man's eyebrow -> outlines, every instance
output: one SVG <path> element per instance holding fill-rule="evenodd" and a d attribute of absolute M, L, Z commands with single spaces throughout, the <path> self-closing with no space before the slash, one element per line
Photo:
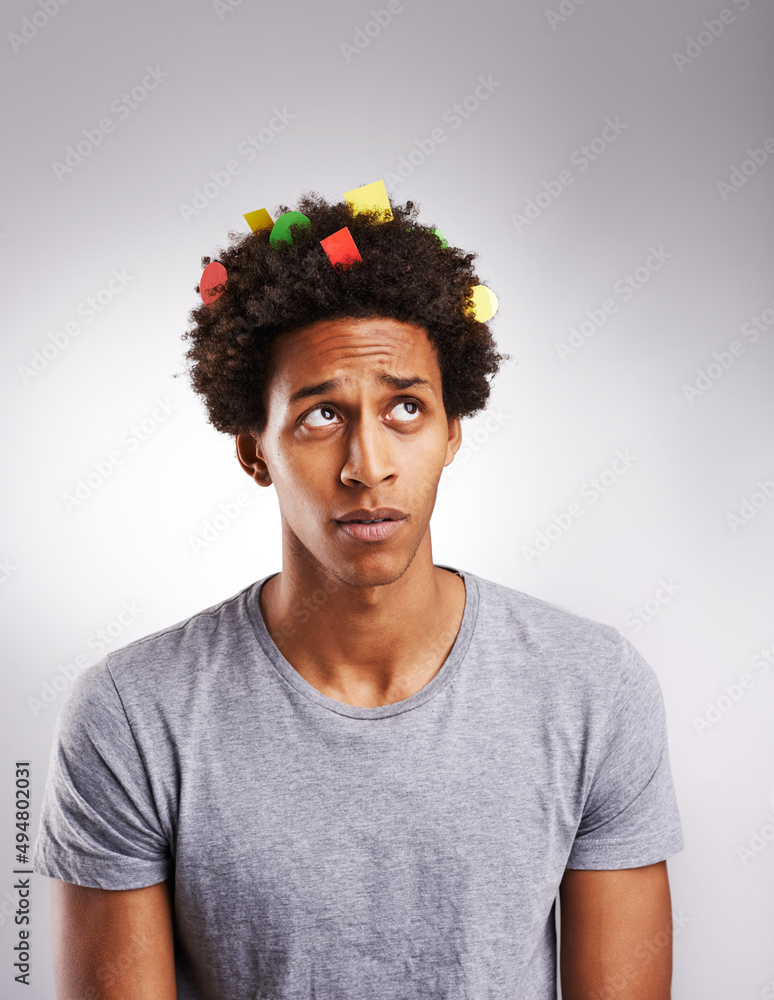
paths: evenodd
<path fill-rule="evenodd" d="M 305 386 L 299 389 L 292 394 L 290 398 L 291 403 L 307 398 L 317 396 L 324 395 L 340 386 L 340 380 L 336 379 L 330 379 L 322 382 Z"/>
<path fill-rule="evenodd" d="M 377 380 L 381 383 L 397 390 L 403 390 L 415 387 L 419 387 L 435 393 L 435 388 L 429 380 L 417 375 L 401 377 L 386 373 L 382 373 L 377 376 Z M 300 388 L 293 393 L 290 398 L 291 403 L 304 399 L 323 395 L 342 387 L 342 379 L 332 378 L 319 383 L 311 384 Z"/>

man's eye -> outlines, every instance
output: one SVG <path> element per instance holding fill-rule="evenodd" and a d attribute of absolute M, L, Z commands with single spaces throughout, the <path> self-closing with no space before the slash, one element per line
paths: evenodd
<path fill-rule="evenodd" d="M 336 416 L 335 412 L 332 408 L 325 406 L 319 406 L 308 413 L 303 422 L 309 426 L 316 427 L 328 426 L 332 423 Z"/>
<path fill-rule="evenodd" d="M 404 400 L 398 402 L 390 413 L 402 422 L 408 422 L 416 420 L 422 410 L 418 402 L 410 400 Z"/>

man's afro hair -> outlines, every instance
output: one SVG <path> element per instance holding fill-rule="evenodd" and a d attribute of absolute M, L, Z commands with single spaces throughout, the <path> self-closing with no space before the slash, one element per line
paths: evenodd
<path fill-rule="evenodd" d="M 354 215 L 345 201 L 330 203 L 315 193 L 305 193 L 296 208 L 311 220 L 311 230 L 292 229 L 293 244 L 270 245 L 268 229 L 244 234 L 229 233 L 230 245 L 217 256 L 228 274 L 225 289 L 215 301 L 195 307 L 188 316 L 193 325 L 182 337 L 191 343 L 186 353 L 193 390 L 205 400 L 210 422 L 222 433 L 263 432 L 267 417 L 263 402 L 274 337 L 324 319 L 386 317 L 424 328 L 435 348 L 441 373 L 444 405 L 448 417 L 467 417 L 485 408 L 490 392 L 489 380 L 510 355 L 499 354 L 488 326 L 464 311 L 472 302 L 469 290 L 480 282 L 471 265 L 477 255 L 443 244 L 432 227 L 416 223 L 419 207 L 412 202 L 393 206 L 391 221 L 367 212 Z M 332 265 L 319 241 L 347 226 L 363 259 L 348 266 Z M 282 204 L 273 218 L 290 209 Z M 202 257 L 203 268 L 212 258 Z"/>

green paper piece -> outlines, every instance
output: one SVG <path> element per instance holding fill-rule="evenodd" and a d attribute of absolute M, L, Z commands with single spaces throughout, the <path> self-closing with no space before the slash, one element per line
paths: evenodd
<path fill-rule="evenodd" d="M 278 217 L 272 228 L 269 239 L 270 245 L 277 246 L 282 243 L 294 244 L 294 237 L 291 231 L 291 227 L 298 227 L 296 232 L 303 232 L 311 230 L 311 220 L 302 213 L 295 211 L 289 211 Z"/>
<path fill-rule="evenodd" d="M 449 246 L 448 242 L 445 239 L 440 229 L 436 228 L 433 231 L 441 243 L 442 246 L 448 248 Z"/>

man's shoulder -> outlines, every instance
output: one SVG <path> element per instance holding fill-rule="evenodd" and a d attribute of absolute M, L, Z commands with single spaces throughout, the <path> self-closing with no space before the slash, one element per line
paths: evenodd
<path fill-rule="evenodd" d="M 611 670 L 620 669 L 630 652 L 628 640 L 615 626 L 587 617 L 572 609 L 555 602 L 529 594 L 514 587 L 476 576 L 479 593 L 479 631 L 485 643 L 512 650 L 514 656 L 520 659 L 526 658 L 537 668 L 550 664 L 556 666 L 561 664 L 572 672 L 603 672 L 606 664 Z"/>
<path fill-rule="evenodd" d="M 109 678 L 120 689 L 128 684 L 178 685 L 205 669 L 235 656 L 240 646 L 252 645 L 254 636 L 250 608 L 263 580 L 250 584 L 235 594 L 169 625 L 152 632 L 108 653 L 100 662 L 87 670 L 79 679 L 90 679 L 92 684 L 103 684 Z"/>
<path fill-rule="evenodd" d="M 587 617 L 568 607 L 498 582 L 469 574 L 475 577 L 479 589 L 482 613 L 503 621 L 506 627 L 518 622 L 521 629 L 561 642 L 565 637 L 573 640 L 588 638 L 595 642 L 612 642 L 615 646 L 621 643 L 621 634 L 615 626 Z"/>

